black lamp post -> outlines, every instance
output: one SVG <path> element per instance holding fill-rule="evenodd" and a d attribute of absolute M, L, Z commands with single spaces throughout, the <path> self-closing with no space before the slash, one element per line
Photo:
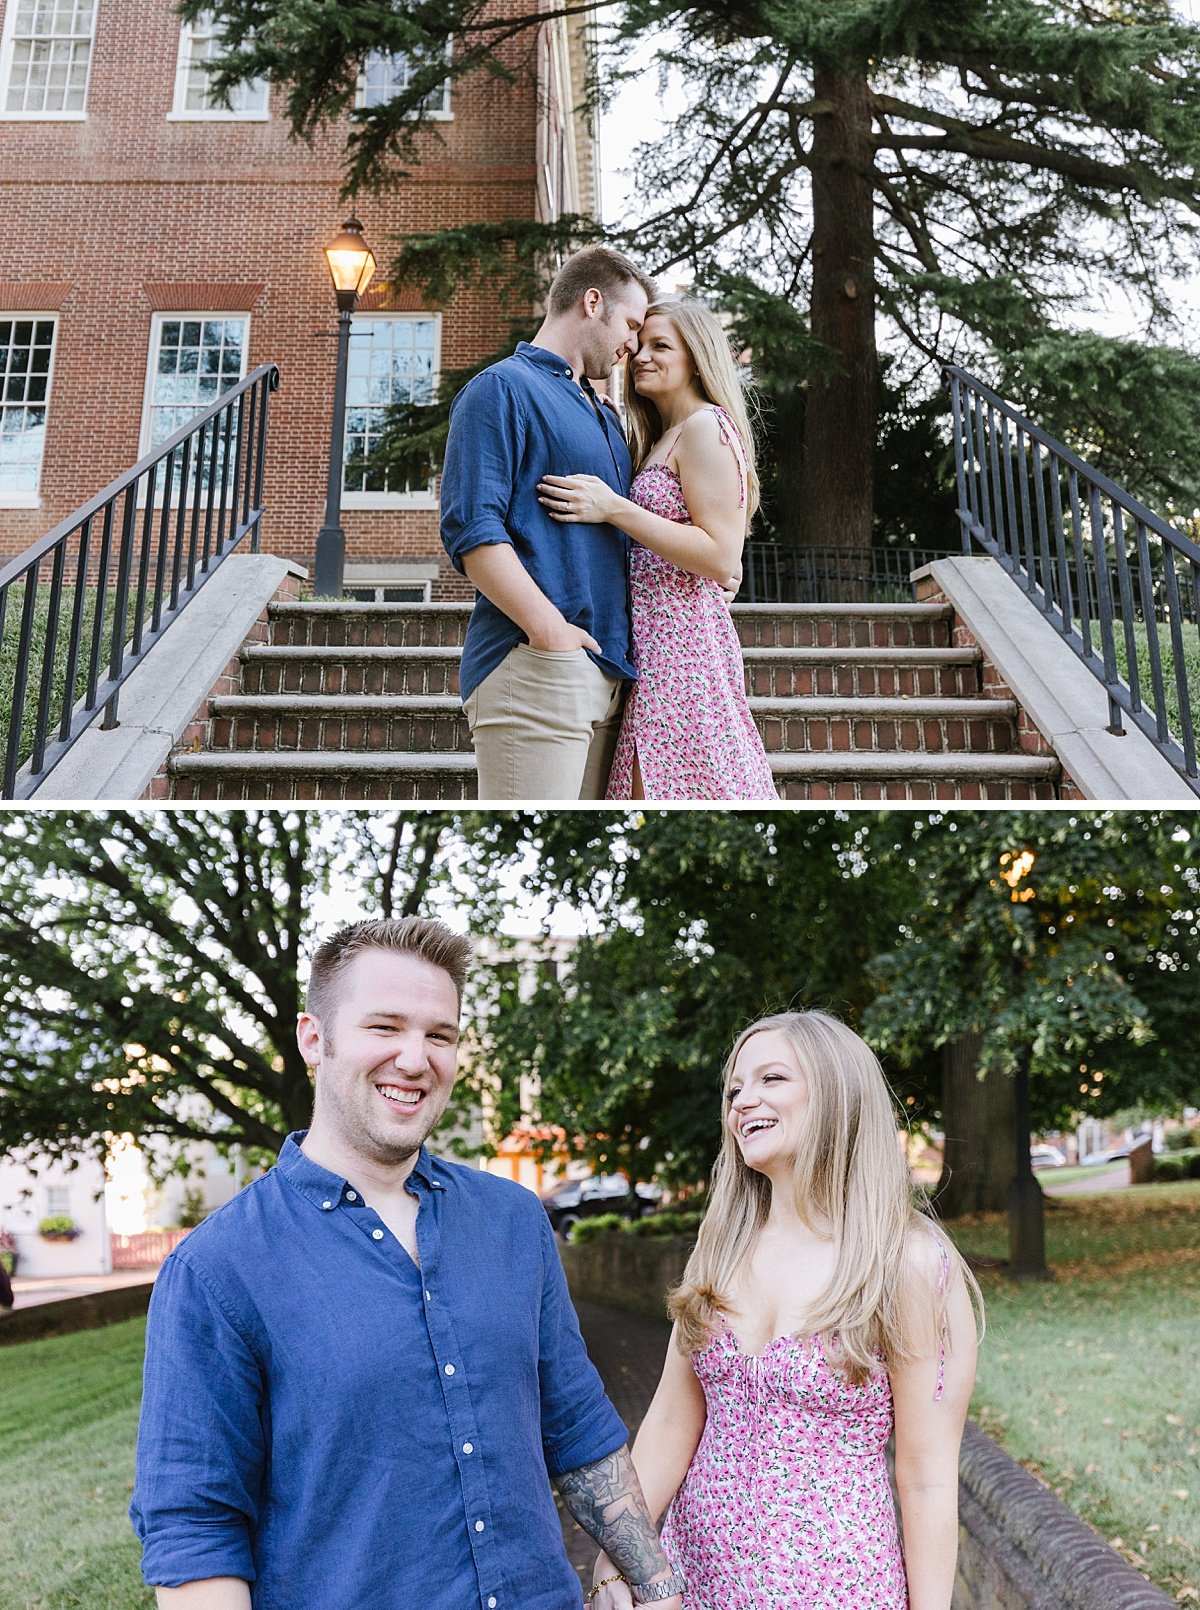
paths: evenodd
<path fill-rule="evenodd" d="M 346 536 L 340 524 L 349 340 L 354 309 L 374 274 L 377 262 L 362 236 L 362 224 L 352 215 L 324 250 L 335 289 L 339 316 L 338 341 L 328 484 L 324 523 L 317 537 L 314 588 L 316 596 L 337 597 L 342 594 Z"/>

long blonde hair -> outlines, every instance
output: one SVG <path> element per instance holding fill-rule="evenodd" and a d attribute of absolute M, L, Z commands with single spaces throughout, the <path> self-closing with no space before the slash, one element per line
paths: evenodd
<path fill-rule="evenodd" d="M 747 398 L 725 330 L 714 312 L 703 302 L 692 297 L 660 298 L 649 305 L 646 318 L 658 313 L 669 318 L 692 362 L 699 388 L 706 402 L 717 404 L 729 414 L 740 435 L 746 458 L 746 510 L 747 526 L 760 501 L 760 485 L 756 467 L 754 435 Z M 630 383 L 625 400 L 630 429 L 632 457 L 636 473 L 664 432 L 656 404 L 639 396 Z"/>
<path fill-rule="evenodd" d="M 930 1220 L 919 1207 L 897 1139 L 898 1117 L 875 1053 L 845 1024 L 824 1012 L 812 1010 L 767 1016 L 750 1025 L 736 1040 L 722 1074 L 723 1116 L 736 1057 L 751 1037 L 766 1030 L 783 1033 L 791 1042 L 808 1083 L 808 1106 L 793 1165 L 792 1183 L 797 1211 L 805 1224 L 830 1235 L 837 1253 L 835 1275 L 809 1318 L 808 1332 L 839 1343 L 830 1356 L 857 1385 L 866 1380 L 882 1359 L 889 1366 L 909 1358 L 928 1342 L 929 1331 L 916 1335 L 901 1299 L 908 1241 L 915 1227 Z M 684 1351 L 700 1351 L 711 1337 L 717 1314 L 730 1311 L 737 1277 L 750 1255 L 770 1210 L 772 1185 L 765 1176 L 747 1166 L 728 1124 L 724 1122 L 721 1150 L 714 1169 L 708 1209 L 681 1283 L 667 1300 Z M 946 1250 L 950 1278 L 930 1293 L 929 1324 L 944 1324 L 946 1292 L 957 1272 L 979 1303 L 977 1283 L 941 1231 L 933 1231 Z"/>

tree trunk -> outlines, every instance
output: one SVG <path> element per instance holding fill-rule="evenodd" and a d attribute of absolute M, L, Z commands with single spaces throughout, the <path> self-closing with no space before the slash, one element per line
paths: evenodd
<path fill-rule="evenodd" d="M 812 149 L 813 259 L 811 326 L 813 335 L 832 351 L 833 371 L 813 379 L 808 389 L 804 442 L 805 484 L 802 518 L 806 545 L 857 551 L 865 557 L 871 546 L 878 377 L 875 326 L 873 150 L 866 70 L 849 72 L 818 63 L 814 82 L 815 98 L 831 104 L 831 110 L 815 117 Z"/>
<path fill-rule="evenodd" d="M 1010 1185 L 1014 1175 L 1013 1129 L 1013 1080 L 993 1072 L 978 1078 L 981 1031 L 965 1034 L 944 1047 L 942 1055 L 942 1107 L 945 1138 L 943 1168 L 934 1196 L 939 1214 L 946 1219 L 977 1211 L 1008 1211 Z"/>

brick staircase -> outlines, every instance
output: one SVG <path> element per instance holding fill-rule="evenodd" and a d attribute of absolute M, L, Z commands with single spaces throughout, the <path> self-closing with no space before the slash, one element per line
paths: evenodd
<path fill-rule="evenodd" d="M 270 641 L 242 648 L 242 692 L 210 699 L 206 742 L 196 751 L 176 752 L 169 765 L 173 799 L 429 800 L 475 798 L 475 760 L 457 696 L 458 663 L 468 604 L 386 605 L 318 602 L 272 605 Z M 1014 703 L 982 696 L 980 651 L 950 646 L 950 608 L 936 604 L 872 606 L 738 605 L 732 610 L 742 641 L 750 700 L 783 799 L 952 800 L 1056 798 L 1058 762 L 1019 750 Z"/>

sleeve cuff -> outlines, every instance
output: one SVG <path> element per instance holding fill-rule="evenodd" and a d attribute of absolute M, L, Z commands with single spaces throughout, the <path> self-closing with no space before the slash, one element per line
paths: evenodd
<path fill-rule="evenodd" d="M 607 1398 L 603 1398 L 590 1413 L 583 1417 L 573 1428 L 570 1437 L 553 1441 L 544 1441 L 543 1445 L 548 1473 L 553 1478 L 593 1463 L 617 1451 L 629 1441 L 628 1431 Z"/>

